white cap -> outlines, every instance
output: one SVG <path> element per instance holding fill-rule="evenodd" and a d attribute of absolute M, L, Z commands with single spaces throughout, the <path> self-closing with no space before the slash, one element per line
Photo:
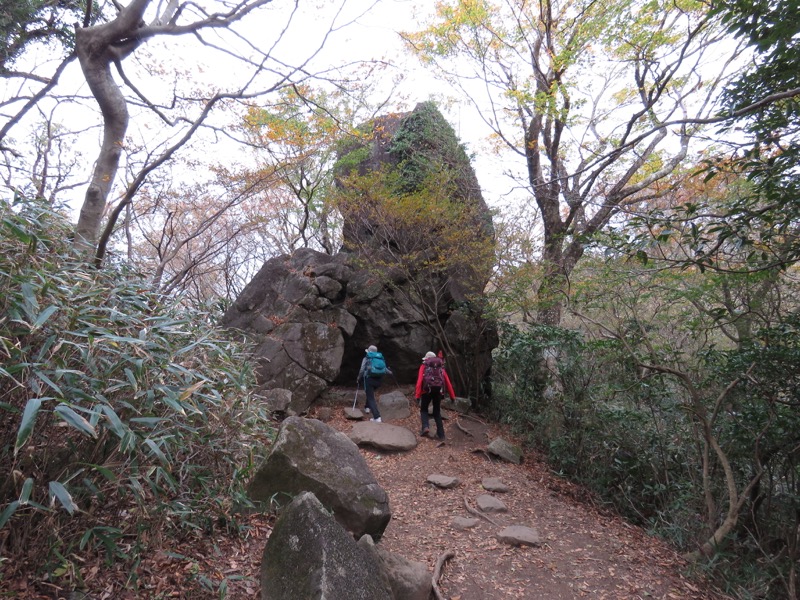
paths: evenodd
<path fill-rule="evenodd" d="M 366 352 L 377 352 L 378 348 L 374 345 L 370 345 L 366 350 Z"/>
<path fill-rule="evenodd" d="M 436 357 L 436 356 L 433 352 L 429 351 L 425 354 L 425 355 L 423 360 Z"/>

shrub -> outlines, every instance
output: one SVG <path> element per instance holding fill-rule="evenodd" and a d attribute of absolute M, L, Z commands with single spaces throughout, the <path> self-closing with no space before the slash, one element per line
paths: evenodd
<path fill-rule="evenodd" d="M 184 306 L 176 299 L 159 296 L 135 273 L 99 271 L 73 259 L 68 241 L 69 225 L 61 215 L 36 202 L 26 201 L 13 206 L 0 204 L 0 354 L 0 532 L 12 556 L 27 552 L 53 576 L 64 570 L 54 571 L 73 551 L 100 551 L 109 559 L 136 562 L 137 554 L 158 541 L 158 535 L 211 529 L 216 523 L 236 528 L 233 506 L 248 503 L 242 490 L 255 462 L 254 450 L 269 442 L 273 434 L 267 419 L 250 400 L 252 374 L 242 348 L 215 329 L 212 314 Z"/>

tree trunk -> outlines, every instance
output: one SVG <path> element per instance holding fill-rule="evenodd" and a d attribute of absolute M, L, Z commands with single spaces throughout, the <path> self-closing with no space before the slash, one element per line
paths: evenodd
<path fill-rule="evenodd" d="M 134 50 L 141 42 L 135 35 L 145 9 L 151 0 L 134 0 L 129 6 L 121 10 L 114 20 L 98 26 L 76 29 L 76 49 L 84 77 L 100 108 L 103 120 L 103 140 L 75 231 L 74 247 L 87 258 L 94 252 L 109 194 L 116 176 L 127 130 L 129 116 L 126 101 L 111 73 L 111 65 L 117 63 Z"/>

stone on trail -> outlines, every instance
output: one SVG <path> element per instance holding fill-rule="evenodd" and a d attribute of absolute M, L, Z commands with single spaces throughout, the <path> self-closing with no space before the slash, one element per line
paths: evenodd
<path fill-rule="evenodd" d="M 344 434 L 317 420 L 298 417 L 289 417 L 283 421 L 268 455 L 248 485 L 248 495 L 254 502 L 265 504 L 275 503 L 288 504 L 291 498 L 303 492 L 312 492 L 327 510 L 332 511 L 337 521 L 356 536 L 369 534 L 376 539 L 380 538 L 391 518 L 388 495 L 378 483 L 357 446 Z"/>
<path fill-rule="evenodd" d="M 364 413 L 360 409 L 348 407 L 344 409 L 344 413 L 347 419 L 352 420 L 362 420 L 364 417 Z"/>
<path fill-rule="evenodd" d="M 517 446 L 501 438 L 495 438 L 487 447 L 488 452 L 501 458 L 502 459 L 515 464 L 520 464 L 522 460 L 522 450 Z"/>
<path fill-rule="evenodd" d="M 388 393 L 382 394 L 378 397 L 378 404 L 381 416 L 383 421 L 396 420 L 402 420 L 408 418 L 411 414 L 409 407 L 409 402 L 406 396 L 399 389 Z"/>
<path fill-rule="evenodd" d="M 485 513 L 503 513 L 508 512 L 508 509 L 504 503 L 491 495 L 485 494 L 478 496 L 476 502 L 478 509 Z"/>
<path fill-rule="evenodd" d="M 428 482 L 439 488 L 446 489 L 451 489 L 457 487 L 460 483 L 459 479 L 455 477 L 438 474 L 432 474 L 427 477 L 427 482 Z"/>
<path fill-rule="evenodd" d="M 280 515 L 267 542 L 262 558 L 261 571 L 261 600 L 282 600 L 340 598 L 371 600 L 384 600 L 392 597 L 391 592 L 382 577 L 375 577 L 381 567 L 374 554 L 359 545 L 334 519 L 324 508 L 314 494 L 306 492 L 296 497 Z"/>
<path fill-rule="evenodd" d="M 538 532 L 537 530 L 527 527 L 515 525 L 507 527 L 497 533 L 497 538 L 500 542 L 515 546 L 519 546 L 524 545 L 537 547 L 541 545 Z"/>
<path fill-rule="evenodd" d="M 382 451 L 392 452 L 413 450 L 417 445 L 417 439 L 413 432 L 406 428 L 381 422 L 363 421 L 354 425 L 349 437 L 357 446 L 370 446 Z"/>
<path fill-rule="evenodd" d="M 496 492 L 501 493 L 507 493 L 511 489 L 498 478 L 494 477 L 486 477 L 482 479 L 482 487 L 488 491 Z"/>
<path fill-rule="evenodd" d="M 454 529 L 463 530 L 471 529 L 479 524 L 480 520 L 476 518 L 470 518 L 458 516 L 453 519 L 451 524 Z"/>

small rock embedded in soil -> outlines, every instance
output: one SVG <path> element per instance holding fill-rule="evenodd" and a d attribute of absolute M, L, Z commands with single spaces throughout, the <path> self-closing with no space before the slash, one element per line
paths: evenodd
<path fill-rule="evenodd" d="M 479 510 L 486 513 L 504 513 L 508 511 L 508 509 L 505 504 L 496 498 L 487 494 L 479 496 L 476 501 Z"/>
<path fill-rule="evenodd" d="M 428 475 L 427 481 L 437 487 L 444 489 L 451 489 L 457 487 L 460 483 L 459 478 L 443 475 L 438 474 Z"/>
<path fill-rule="evenodd" d="M 476 526 L 480 523 L 480 520 L 476 518 L 470 518 L 458 516 L 453 519 L 451 524 L 453 528 L 460 530 L 465 530 L 470 529 Z"/>
<path fill-rule="evenodd" d="M 498 541 L 511 545 L 516 546 L 524 545 L 537 547 L 541 545 L 538 532 L 534 529 L 522 526 L 509 526 L 498 532 L 497 537 Z"/>
<path fill-rule="evenodd" d="M 494 477 L 485 477 L 482 481 L 482 487 L 488 491 L 496 492 L 501 493 L 507 493 L 511 489 L 498 478 Z"/>

